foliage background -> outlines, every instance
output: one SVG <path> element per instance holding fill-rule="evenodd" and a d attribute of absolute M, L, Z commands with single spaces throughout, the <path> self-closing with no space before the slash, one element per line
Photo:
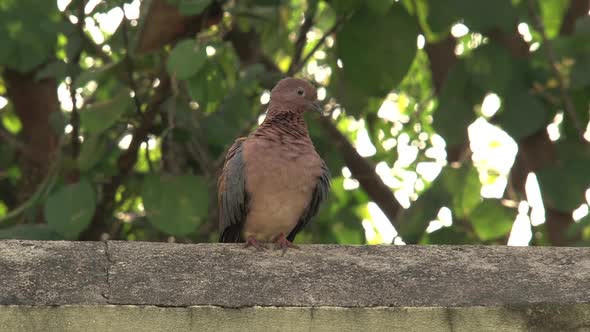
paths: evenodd
<path fill-rule="evenodd" d="M 216 0 L 68 1 L 0 0 L 0 238 L 91 240 L 106 239 L 194 242 L 217 241 L 215 184 L 224 153 L 236 137 L 246 135 L 262 118 L 269 89 L 284 75 L 296 75 L 318 83 L 328 116 L 308 116 L 311 137 L 333 173 L 333 188 L 328 202 L 297 242 L 332 243 L 366 243 L 587 245 L 590 240 L 588 209 L 590 179 L 589 118 L 590 90 L 590 2 L 586 0 L 507 0 L 485 1 L 459 0 L 349 0 L 333 1 L 259 0 L 227 1 Z"/>

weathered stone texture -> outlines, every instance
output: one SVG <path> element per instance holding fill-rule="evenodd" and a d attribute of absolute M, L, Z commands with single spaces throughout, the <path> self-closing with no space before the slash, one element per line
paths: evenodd
<path fill-rule="evenodd" d="M 307 331 L 311 330 L 462 331 L 590 330 L 590 249 L 578 248 L 463 246 L 361 246 L 305 245 L 299 250 L 290 250 L 283 256 L 281 251 L 244 249 L 240 245 L 210 244 L 191 245 L 136 242 L 60 242 L 0 241 L 0 331 L 105 331 L 165 331 L 267 330 Z"/>

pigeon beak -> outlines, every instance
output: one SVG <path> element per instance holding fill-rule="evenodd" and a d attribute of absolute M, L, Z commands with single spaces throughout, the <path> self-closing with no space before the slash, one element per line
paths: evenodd
<path fill-rule="evenodd" d="M 312 109 L 314 111 L 319 113 L 323 115 L 323 107 L 320 103 L 316 101 L 311 103 Z"/>

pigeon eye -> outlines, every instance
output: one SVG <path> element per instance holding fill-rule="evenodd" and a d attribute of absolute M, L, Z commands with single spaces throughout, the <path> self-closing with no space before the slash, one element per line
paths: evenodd
<path fill-rule="evenodd" d="M 305 95 L 304 94 L 304 90 L 302 88 L 298 88 L 297 90 L 297 94 L 301 96 Z"/>

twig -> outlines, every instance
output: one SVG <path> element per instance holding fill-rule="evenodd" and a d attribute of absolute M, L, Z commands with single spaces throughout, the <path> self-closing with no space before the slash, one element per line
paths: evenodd
<path fill-rule="evenodd" d="M 313 19 L 317 10 L 318 1 L 308 1 L 308 7 L 305 13 L 304 17 L 304 21 L 300 28 L 297 39 L 295 43 L 294 52 L 291 63 L 288 70 L 288 74 L 291 75 L 295 72 L 295 70 L 298 65 L 301 58 L 302 53 L 307 40 L 307 34 L 313 25 Z"/>
<path fill-rule="evenodd" d="M 558 69 L 558 61 L 556 53 L 552 43 L 548 38 L 545 30 L 543 22 L 536 9 L 536 0 L 529 0 L 528 3 L 529 12 L 533 19 L 537 28 L 541 34 L 543 43 L 543 48 L 549 61 L 551 69 L 558 82 L 560 94 L 564 103 L 565 112 L 568 114 L 582 142 L 586 142 L 584 138 L 584 132 L 585 130 L 576 112 L 576 110 L 570 95 L 567 90 L 567 85 L 565 79 Z"/>
<path fill-rule="evenodd" d="M 267 17 L 253 13 L 245 11 L 237 11 L 225 10 L 230 13 L 234 16 L 237 17 L 241 17 L 260 21 L 264 23 L 268 22 L 270 19 Z"/>
<path fill-rule="evenodd" d="M 137 152 L 142 142 L 144 142 L 156 116 L 160 111 L 160 107 L 169 95 L 170 89 L 170 81 L 168 76 L 164 72 L 159 77 L 160 83 L 146 110 L 141 122 L 138 127 L 134 130 L 132 140 L 129 147 L 125 153 L 119 157 L 118 163 L 120 174 L 124 176 L 131 170 L 137 159 Z"/>
<path fill-rule="evenodd" d="M 107 53 L 102 50 L 101 46 L 96 44 L 88 35 L 84 34 L 80 36 L 81 38 L 81 48 L 88 52 L 88 54 L 96 57 L 102 60 L 104 64 L 107 64 L 113 61 Z M 69 23 L 69 18 L 65 10 L 61 15 L 62 20 Z"/>
<path fill-rule="evenodd" d="M 80 117 L 76 103 L 76 91 L 74 83 L 77 75 L 71 75 L 71 81 L 69 85 L 70 97 L 72 101 L 71 124 L 72 128 L 71 137 L 72 156 L 75 160 L 78 156 L 80 151 L 80 141 L 79 137 L 80 133 Z M 77 9 L 77 20 L 76 26 L 78 34 L 82 40 L 84 35 L 84 23 L 85 19 L 84 10 L 86 0 L 81 0 Z M 78 67 L 82 51 L 82 46 L 81 44 L 71 60 L 71 65 L 74 66 L 74 65 Z"/>
<path fill-rule="evenodd" d="M 154 169 L 153 163 L 151 159 L 149 148 L 149 138 L 144 141 L 145 145 L 145 156 L 148 166 L 149 171 L 153 173 Z"/>
<path fill-rule="evenodd" d="M 586 0 L 570 0 L 570 6 L 562 20 L 562 22 L 559 33 L 561 36 L 566 35 L 570 35 L 573 33 L 576 21 L 580 18 L 586 16 L 590 9 L 590 1 Z"/>
<path fill-rule="evenodd" d="M 139 125 L 133 130 L 131 143 L 128 148 L 117 160 L 118 174 L 112 177 L 109 181 L 103 188 L 102 200 L 98 205 L 94 216 L 90 226 L 80 235 L 80 239 L 85 240 L 97 240 L 103 232 L 107 232 L 105 219 L 111 215 L 115 201 L 115 196 L 118 188 L 131 171 L 137 160 L 137 153 L 141 144 L 145 139 L 156 117 L 160 113 L 161 106 L 170 94 L 170 79 L 163 68 L 159 76 L 160 83 L 150 101 L 143 116 Z"/>
<path fill-rule="evenodd" d="M 171 83 L 172 97 L 169 104 L 166 109 L 166 117 L 167 127 L 163 136 L 162 134 L 162 142 L 163 146 L 162 157 L 166 171 L 170 173 L 178 173 L 182 172 L 183 161 L 178 154 L 178 147 L 175 143 L 172 134 L 176 127 L 176 118 L 177 100 L 180 92 L 178 84 L 179 83 L 174 74 L 171 78 Z"/>
<path fill-rule="evenodd" d="M 125 7 L 123 2 L 120 7 L 122 9 L 124 16 L 122 22 L 122 34 L 125 53 L 124 61 L 126 69 L 128 84 L 131 89 L 133 94 L 132 98 L 134 102 L 136 115 L 141 119 L 143 116 L 141 109 L 142 104 L 139 98 L 138 93 L 138 88 L 136 83 L 133 77 L 133 73 L 135 72 L 135 67 L 130 55 L 131 51 L 129 45 L 129 23 L 127 17 Z M 150 172 L 154 169 L 152 161 L 150 157 L 149 146 L 149 139 L 146 135 L 145 144 L 146 148 L 145 152 L 145 156 Z"/>
<path fill-rule="evenodd" d="M 324 43 L 329 36 L 337 31 L 340 27 L 348 18 L 347 16 L 340 16 L 336 21 L 332 27 L 324 34 L 312 49 L 303 59 L 303 60 L 298 63 L 288 72 L 288 75 L 291 75 L 295 73 L 300 71 L 302 68 L 309 60 L 313 55 Z"/>
<path fill-rule="evenodd" d="M 126 17 L 126 13 L 125 8 L 123 3 L 120 8 L 123 10 L 124 16 L 122 22 L 122 33 L 123 41 L 125 52 L 125 56 L 124 60 L 126 68 L 127 77 L 129 86 L 133 93 L 133 98 L 136 110 L 136 114 L 141 117 L 142 116 L 141 107 L 141 103 L 138 96 L 138 90 L 137 86 L 133 77 L 134 69 L 134 64 L 131 58 L 130 53 L 128 31 L 128 21 Z"/>
<path fill-rule="evenodd" d="M 37 201 L 42 200 L 49 194 L 57 182 L 62 158 L 61 153 L 61 149 L 57 148 L 57 154 L 50 166 L 46 175 L 35 191 L 27 200 L 17 207 L 10 211 L 5 215 L 0 218 L 0 224 L 16 217 L 20 215 L 36 203 Z M 63 141 L 60 140 L 59 147 Z"/>
<path fill-rule="evenodd" d="M 558 97 L 554 96 L 550 93 L 542 86 L 538 83 L 534 81 L 532 89 L 530 89 L 531 93 L 539 96 L 546 100 L 554 106 L 559 107 L 560 103 L 560 101 Z"/>
<path fill-rule="evenodd" d="M 431 102 L 434 101 L 436 96 L 433 94 L 429 94 L 423 101 L 419 102 L 417 107 L 415 111 L 411 113 L 410 117 L 411 117 L 413 121 L 420 123 L 420 119 L 423 113 L 428 107 Z"/>

